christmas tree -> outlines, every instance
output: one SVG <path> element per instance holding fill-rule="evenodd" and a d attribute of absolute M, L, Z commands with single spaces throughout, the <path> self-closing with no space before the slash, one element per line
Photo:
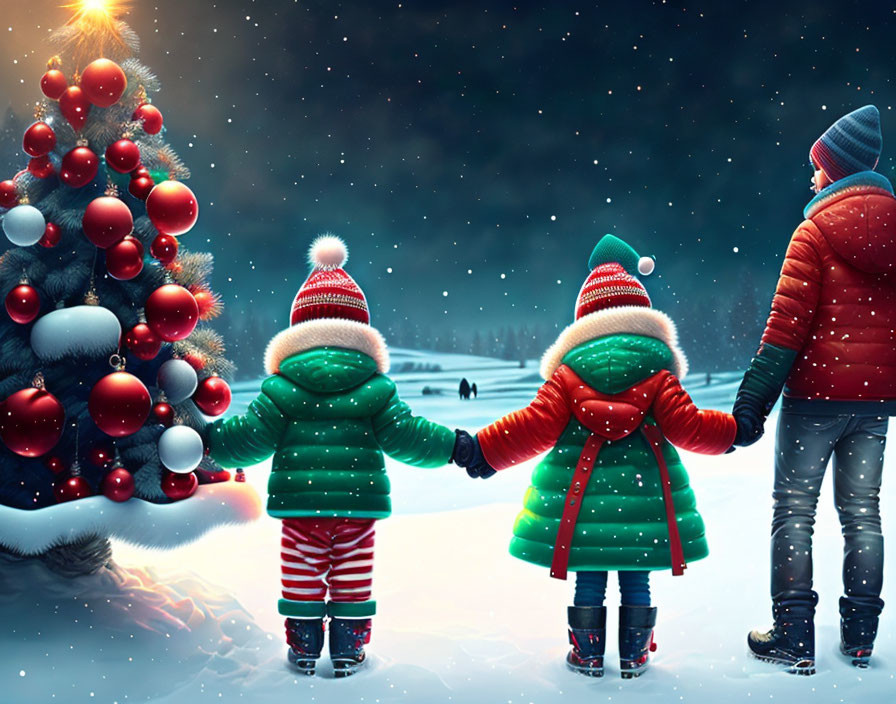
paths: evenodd
<path fill-rule="evenodd" d="M 22 141 L 28 167 L 0 184 L 2 228 L 11 245 L 0 258 L 0 286 L 7 312 L 0 321 L 0 528 L 0 545 L 11 554 L 39 555 L 65 573 L 89 572 L 109 558 L 109 537 L 120 537 L 132 542 L 163 546 L 190 540 L 215 523 L 248 518 L 256 512 L 257 498 L 206 458 L 200 433 L 208 417 L 222 414 L 231 402 L 226 378 L 233 372 L 220 337 L 206 323 L 221 312 L 219 297 L 209 288 L 212 255 L 185 251 L 177 240 L 196 225 L 199 207 L 193 192 L 183 183 L 190 173 L 164 138 L 163 115 L 150 99 L 159 89 L 157 78 L 135 58 L 140 44 L 132 30 L 116 16 L 122 4 L 107 0 L 75 2 L 73 19 L 53 36 L 58 51 L 39 83 L 43 96 Z"/>

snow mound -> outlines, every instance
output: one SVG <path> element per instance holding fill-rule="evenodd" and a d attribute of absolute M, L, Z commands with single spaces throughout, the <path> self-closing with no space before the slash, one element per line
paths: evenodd
<path fill-rule="evenodd" d="M 204 692 L 204 681 L 211 680 L 223 688 L 238 682 L 243 687 L 259 664 L 282 652 L 278 642 L 255 625 L 250 615 L 231 597 L 188 575 L 164 582 L 152 570 L 124 569 L 111 563 L 96 574 L 70 579 L 57 576 L 35 559 L 0 557 L 0 617 L 3 623 L 4 663 L 1 676 L 4 702 L 113 702 L 154 700 L 179 692 L 171 701 L 191 701 Z"/>
<path fill-rule="evenodd" d="M 149 547 L 168 548 L 191 542 L 216 526 L 253 521 L 261 515 L 261 503 L 257 492 L 245 484 L 232 481 L 198 486 L 196 493 L 188 499 L 168 504 L 157 504 L 135 499 L 119 503 L 100 495 L 32 511 L 0 506 L 0 543 L 22 554 L 38 554 L 58 545 L 96 536 L 114 538 L 125 542 Z"/>

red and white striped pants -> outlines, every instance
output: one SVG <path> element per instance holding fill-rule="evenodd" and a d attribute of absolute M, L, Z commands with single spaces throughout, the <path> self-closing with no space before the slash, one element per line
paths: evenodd
<path fill-rule="evenodd" d="M 329 600 L 335 602 L 368 602 L 371 596 L 375 519 L 327 518 L 283 518 L 281 547 L 282 581 L 282 597 L 291 601 L 325 601 L 329 590 Z"/>

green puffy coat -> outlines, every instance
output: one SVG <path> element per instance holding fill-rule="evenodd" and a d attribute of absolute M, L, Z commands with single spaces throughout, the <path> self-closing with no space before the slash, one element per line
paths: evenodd
<path fill-rule="evenodd" d="M 581 493 L 581 506 L 569 553 L 568 570 L 653 570 L 670 568 L 670 538 L 657 460 L 638 428 L 642 423 L 658 424 L 668 440 L 697 452 L 722 453 L 733 443 L 735 426 L 729 414 L 697 410 L 672 373 L 674 362 L 672 350 L 662 340 L 640 335 L 616 334 L 592 339 L 569 350 L 529 408 L 512 413 L 477 434 L 487 460 L 500 470 L 549 449 L 549 454 L 535 467 L 522 511 L 515 523 L 509 552 L 516 557 L 543 566 L 550 566 L 572 476 L 591 432 L 621 424 L 631 434 L 605 442 Z M 666 440 L 661 447 L 669 471 L 675 515 L 686 562 L 701 559 L 708 553 L 704 527 L 687 474 L 674 447 Z M 598 410 L 590 430 L 577 416 L 586 397 Z M 613 413 L 625 413 L 621 420 L 614 419 Z"/>
<path fill-rule="evenodd" d="M 279 518 L 313 516 L 322 517 L 384 518 L 391 514 L 390 483 L 384 467 L 383 451 L 396 460 L 421 467 L 437 467 L 449 463 L 455 440 L 455 431 L 416 416 L 399 398 L 393 380 L 378 372 L 376 362 L 368 355 L 352 349 L 322 346 L 289 355 L 279 365 L 279 371 L 264 381 L 261 392 L 244 415 L 213 423 L 208 434 L 212 457 L 223 466 L 232 467 L 256 464 L 274 455 L 269 484 L 268 514 Z"/>

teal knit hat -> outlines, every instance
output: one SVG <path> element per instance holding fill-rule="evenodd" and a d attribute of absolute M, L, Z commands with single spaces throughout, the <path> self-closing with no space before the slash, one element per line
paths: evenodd
<path fill-rule="evenodd" d="M 595 247 L 589 260 L 590 273 L 579 292 L 576 303 L 575 316 L 577 320 L 593 313 L 598 313 L 607 309 L 625 307 L 651 307 L 651 302 L 648 293 L 636 276 L 650 274 L 654 268 L 654 260 L 649 257 L 640 257 L 632 247 L 618 237 L 608 234 L 603 237 Z"/>
<path fill-rule="evenodd" d="M 640 257 L 630 245 L 621 239 L 611 234 L 605 234 L 595 247 L 589 259 L 588 266 L 591 271 L 601 264 L 618 263 L 632 276 L 640 275 L 645 276 L 650 275 L 655 267 L 654 259 L 650 257 Z"/>

